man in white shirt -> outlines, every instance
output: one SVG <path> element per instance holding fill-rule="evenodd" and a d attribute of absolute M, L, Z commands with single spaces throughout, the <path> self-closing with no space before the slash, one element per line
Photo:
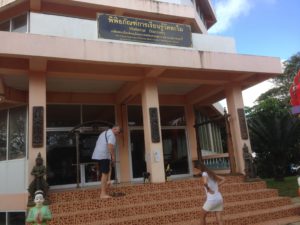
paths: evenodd
<path fill-rule="evenodd" d="M 112 128 L 102 132 L 99 136 L 92 156 L 92 159 L 98 161 L 100 171 L 101 175 L 101 191 L 100 198 L 107 198 L 112 197 L 107 194 L 107 185 L 111 170 L 111 165 L 113 165 L 115 161 L 115 153 L 116 139 L 116 135 L 120 134 L 122 129 L 118 126 L 116 125 L 112 127 Z"/>

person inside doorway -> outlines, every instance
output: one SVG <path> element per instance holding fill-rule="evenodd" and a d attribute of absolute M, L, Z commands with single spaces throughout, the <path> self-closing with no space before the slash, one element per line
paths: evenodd
<path fill-rule="evenodd" d="M 202 173 L 202 180 L 204 187 L 206 195 L 206 200 L 203 206 L 201 214 L 200 223 L 202 225 L 206 225 L 206 216 L 208 212 L 212 212 L 215 213 L 218 225 L 224 225 L 221 212 L 222 214 L 223 208 L 223 199 L 222 195 L 219 191 L 219 186 L 220 186 L 225 182 L 225 178 L 217 175 L 212 171 L 206 167 L 203 163 L 200 163 L 200 169 Z"/>
<path fill-rule="evenodd" d="M 99 169 L 101 174 L 101 191 L 100 198 L 108 198 L 112 197 L 107 193 L 108 186 L 108 183 L 110 179 L 111 170 L 115 163 L 115 152 L 116 140 L 116 136 L 121 133 L 121 129 L 118 125 L 114 125 L 111 129 L 106 130 L 101 133 L 98 138 L 96 144 L 92 157 L 92 159 L 97 161 L 99 165 Z"/>

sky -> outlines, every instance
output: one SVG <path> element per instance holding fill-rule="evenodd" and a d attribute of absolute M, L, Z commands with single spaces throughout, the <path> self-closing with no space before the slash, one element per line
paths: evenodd
<path fill-rule="evenodd" d="M 218 22 L 213 27 L 209 29 L 209 34 L 233 37 L 235 41 L 238 54 L 243 54 L 278 57 L 283 61 L 287 60 L 293 55 L 300 51 L 300 0 L 211 0 L 214 7 Z M 269 80 L 246 90 L 242 92 L 245 106 L 253 106 L 254 102 L 261 93 L 263 93 L 273 86 Z"/>

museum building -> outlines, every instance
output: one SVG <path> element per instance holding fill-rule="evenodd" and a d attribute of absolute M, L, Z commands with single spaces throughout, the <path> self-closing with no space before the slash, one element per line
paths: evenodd
<path fill-rule="evenodd" d="M 244 173 L 243 146 L 251 147 L 245 118 L 242 91 L 263 81 L 282 74 L 280 58 L 238 54 L 233 38 L 210 35 L 206 32 L 217 22 L 211 0 L 0 0 L 0 7 L 0 211 L 0 224 L 20 223 L 24 220 L 28 196 L 27 188 L 32 179 L 31 173 L 36 157 L 40 152 L 47 168 L 47 180 L 51 189 L 79 188 L 99 184 L 97 169 L 90 157 L 99 133 L 116 123 L 124 129 L 119 136 L 116 152 L 117 161 L 113 177 L 121 182 L 141 182 L 145 170 L 151 174 L 151 183 L 165 182 L 165 169 L 168 164 L 172 170 L 172 179 L 190 177 L 194 175 L 197 159 L 205 159 L 208 165 L 227 172 Z M 218 103 L 224 98 L 227 102 L 227 114 Z M 224 122 L 227 126 L 227 136 L 223 136 Z M 222 141 L 227 138 L 227 145 Z"/>

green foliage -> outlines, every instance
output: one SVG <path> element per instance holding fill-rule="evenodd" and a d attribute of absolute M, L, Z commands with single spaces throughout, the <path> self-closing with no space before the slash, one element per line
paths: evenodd
<path fill-rule="evenodd" d="M 290 114 L 290 103 L 289 89 L 293 81 L 295 76 L 300 68 L 300 52 L 284 62 L 285 69 L 283 74 L 273 79 L 275 87 L 266 92 L 259 97 L 256 105 L 251 108 L 246 108 L 245 110 L 248 123 L 252 149 L 256 153 L 257 157 L 256 159 L 258 174 L 262 177 L 273 177 L 277 180 L 283 179 L 286 174 L 289 163 L 299 163 L 300 155 L 299 147 L 300 141 L 300 122 L 298 118 Z"/>
<path fill-rule="evenodd" d="M 287 177 L 283 180 L 285 181 L 276 181 L 273 179 L 265 179 L 268 188 L 271 188 L 278 189 L 279 195 L 282 196 L 294 197 L 298 197 L 298 190 L 297 177 L 295 176 L 290 176 L 292 177 Z"/>
<path fill-rule="evenodd" d="M 284 67 L 284 71 L 282 75 L 276 77 L 272 80 L 275 86 L 275 87 L 262 94 L 257 100 L 258 103 L 268 98 L 275 98 L 279 99 L 287 104 L 289 104 L 290 97 L 289 94 L 289 89 L 293 82 L 295 76 L 300 69 L 300 52 L 298 52 L 298 53 L 294 55 L 289 59 L 283 62 Z"/>
<path fill-rule="evenodd" d="M 258 173 L 263 177 L 267 177 L 272 176 L 279 180 L 283 178 L 286 174 L 286 169 L 289 163 L 294 160 L 296 153 L 297 155 L 298 144 L 300 140 L 300 120 L 289 113 L 289 110 L 283 102 L 274 98 L 268 98 L 252 108 L 247 114 L 249 130 L 251 141 L 252 149 L 257 155 Z"/>
<path fill-rule="evenodd" d="M 283 76 L 279 76 L 273 79 L 276 86 L 281 87 L 290 87 L 297 72 L 299 71 L 300 67 L 300 52 L 297 53 L 283 63 L 284 67 L 284 71 Z"/>

